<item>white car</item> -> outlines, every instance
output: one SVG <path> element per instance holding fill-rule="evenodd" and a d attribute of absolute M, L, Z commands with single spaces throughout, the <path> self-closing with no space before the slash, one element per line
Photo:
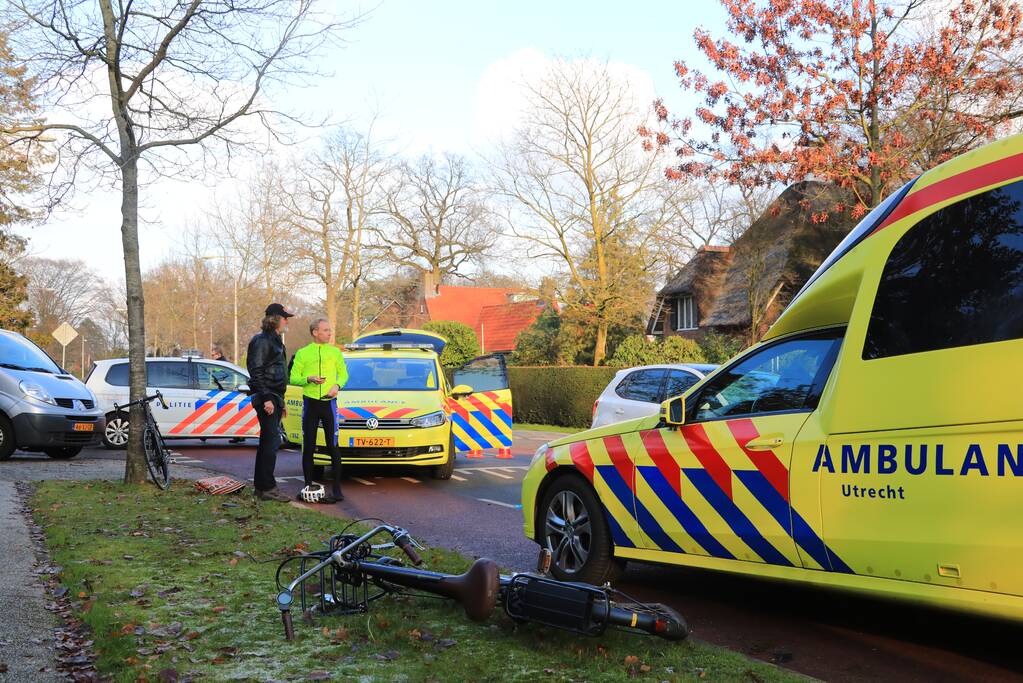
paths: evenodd
<path fill-rule="evenodd" d="M 709 364 L 667 364 L 634 367 L 620 370 L 594 403 L 591 428 L 656 414 L 662 401 L 682 394 L 720 366 Z"/>
<path fill-rule="evenodd" d="M 166 410 L 153 403 L 153 413 L 164 439 L 185 438 L 221 438 L 240 439 L 259 436 L 259 426 L 247 392 L 248 375 L 242 368 L 228 362 L 187 357 L 146 358 L 147 394 L 159 390 L 170 408 Z M 115 449 L 125 448 L 128 438 L 128 414 L 114 409 L 114 405 L 129 402 L 128 359 L 96 360 L 86 380 L 86 385 L 97 397 L 98 406 L 106 414 L 106 426 L 102 436 L 105 447 Z"/>

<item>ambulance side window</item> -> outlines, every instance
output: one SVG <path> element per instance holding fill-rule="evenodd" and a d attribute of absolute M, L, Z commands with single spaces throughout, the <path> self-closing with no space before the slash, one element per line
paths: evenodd
<path fill-rule="evenodd" d="M 902 236 L 892 250 L 879 283 L 862 354 L 863 359 L 867 360 L 1023 338 L 1023 180 L 951 204 L 926 217 Z"/>
<path fill-rule="evenodd" d="M 699 392 L 695 398 L 693 411 L 689 420 L 696 422 L 753 415 L 813 410 L 833 365 L 841 342 L 843 331 L 834 330 L 807 337 L 783 341 L 769 346 L 742 359 L 719 374 Z"/>

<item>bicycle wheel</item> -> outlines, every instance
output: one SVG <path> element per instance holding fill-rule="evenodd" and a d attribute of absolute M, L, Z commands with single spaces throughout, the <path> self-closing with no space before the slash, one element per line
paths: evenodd
<path fill-rule="evenodd" d="M 143 436 L 143 444 L 147 467 L 154 483 L 161 489 L 166 490 L 170 484 L 169 464 L 170 458 L 169 451 L 165 448 L 162 437 L 154 424 L 147 424 Z"/>

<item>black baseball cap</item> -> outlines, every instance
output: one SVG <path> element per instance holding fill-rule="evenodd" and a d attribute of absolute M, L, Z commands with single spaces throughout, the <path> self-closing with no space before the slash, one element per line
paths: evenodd
<path fill-rule="evenodd" d="M 294 317 L 294 315 L 286 310 L 282 304 L 278 303 L 271 303 L 265 310 L 265 315 L 278 315 L 287 318 Z"/>

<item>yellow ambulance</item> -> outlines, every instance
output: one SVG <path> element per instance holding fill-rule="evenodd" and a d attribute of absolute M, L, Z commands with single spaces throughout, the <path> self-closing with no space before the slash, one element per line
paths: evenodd
<path fill-rule="evenodd" d="M 537 452 L 522 486 L 525 535 L 552 550 L 557 578 L 602 582 L 629 560 L 674 564 L 813 583 L 1017 619 L 1023 618 L 1023 260 L 1023 136 L 1013 136 L 944 163 L 914 179 L 868 214 L 810 278 L 763 339 L 686 392 L 663 403 L 660 415 L 580 433 L 550 443 Z"/>
<path fill-rule="evenodd" d="M 426 468 L 436 480 L 451 478 L 457 452 L 506 448 L 512 447 L 512 399 L 503 355 L 479 356 L 453 372 L 454 384 L 448 383 L 439 359 L 447 342 L 442 336 L 421 329 L 388 329 L 362 334 L 342 352 L 349 376 L 337 397 L 337 439 L 343 464 L 416 466 Z M 302 444 L 302 388 L 291 386 L 286 393 L 287 416 L 282 422 L 287 441 Z M 317 465 L 330 465 L 330 458 L 319 448 L 313 459 Z M 322 428 L 318 433 L 318 446 L 326 443 Z"/>

